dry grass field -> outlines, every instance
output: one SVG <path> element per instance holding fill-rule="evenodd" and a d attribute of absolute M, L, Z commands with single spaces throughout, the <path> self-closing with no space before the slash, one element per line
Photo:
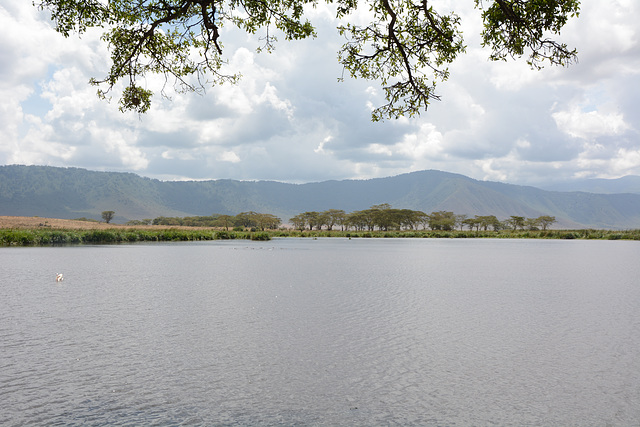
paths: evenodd
<path fill-rule="evenodd" d="M 36 217 L 8 216 L 0 216 L 0 228 L 9 229 L 31 229 L 46 228 L 72 230 L 118 229 L 146 229 L 150 230 L 167 229 L 184 229 L 189 230 L 206 229 L 199 227 L 171 226 L 138 225 L 134 226 L 117 224 L 109 224 L 102 222 L 83 221 L 75 220 L 50 218 Z"/>

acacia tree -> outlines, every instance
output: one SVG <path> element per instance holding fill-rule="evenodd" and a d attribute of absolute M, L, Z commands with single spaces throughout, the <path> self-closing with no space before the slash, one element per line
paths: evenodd
<path fill-rule="evenodd" d="M 113 218 L 115 214 L 115 212 L 113 211 L 103 211 L 101 214 L 102 219 L 107 223 L 109 223 Z"/>
<path fill-rule="evenodd" d="M 206 85 L 236 82 L 240 75 L 221 72 L 225 61 L 220 29 L 225 25 L 233 25 L 251 34 L 260 32 L 263 45 L 257 49 L 271 51 L 276 40 L 276 29 L 288 40 L 316 37 L 316 28 L 305 18 L 305 8 L 315 6 L 318 0 L 39 0 L 38 6 L 49 11 L 57 31 L 67 37 L 74 32 L 81 34 L 91 27 L 105 28 L 103 39 L 109 46 L 112 65 L 105 77 L 92 79 L 91 84 L 98 86 L 98 95 L 105 98 L 120 80 L 126 85 L 120 100 L 120 111 L 132 110 L 142 114 L 150 108 L 153 92 L 141 86 L 140 82 L 147 74 L 160 74 L 179 91 L 203 91 Z M 347 38 L 338 53 L 339 60 L 348 75 L 377 81 L 381 84 L 387 101 L 372 112 L 372 120 L 418 114 L 427 108 L 431 101 L 441 99 L 435 90 L 437 83 L 449 77 L 448 65 L 466 50 L 460 28 L 460 17 L 454 12 L 437 11 L 428 0 L 326 0 L 335 4 L 336 17 L 345 23 L 338 26 L 339 32 Z M 566 65 L 576 60 L 576 50 L 550 38 L 558 34 L 569 18 L 579 15 L 580 0 L 474 0 L 476 9 L 480 11 L 484 24 L 482 35 L 483 45 L 490 50 L 490 60 L 504 60 L 508 57 L 528 56 L 527 61 L 533 68 L 541 68 L 544 61 L 554 65 Z M 360 7 L 370 10 L 371 22 L 362 25 L 348 24 L 348 18 Z"/>
<path fill-rule="evenodd" d="M 522 216 L 516 216 L 512 215 L 512 216 L 504 221 L 506 226 L 512 228 L 514 232 L 515 231 L 519 228 L 520 229 L 524 229 L 525 225 L 526 218 Z"/>
<path fill-rule="evenodd" d="M 468 226 L 469 230 L 473 230 L 475 227 L 477 232 L 478 230 L 479 232 L 480 222 L 478 219 L 477 215 L 473 218 L 467 218 L 462 221 L 462 224 Z"/>
<path fill-rule="evenodd" d="M 423 221 L 423 218 L 427 215 L 423 212 L 406 209 L 399 210 L 399 214 L 400 220 L 399 218 L 400 225 L 406 229 L 410 229 L 412 230 L 417 229 L 418 224 Z"/>
<path fill-rule="evenodd" d="M 238 226 L 246 228 L 251 228 L 256 226 L 256 216 L 259 214 L 253 211 L 249 211 L 247 212 L 243 212 L 235 216 L 234 222 L 234 226 Z"/>
<path fill-rule="evenodd" d="M 536 218 L 526 218 L 524 222 L 524 227 L 528 230 L 538 230 L 538 226 L 540 225 L 539 220 Z"/>
<path fill-rule="evenodd" d="M 223 227 L 228 231 L 230 225 L 232 225 L 234 220 L 234 217 L 230 215 L 219 215 L 216 219 L 216 225 L 222 226 Z"/>
<path fill-rule="evenodd" d="M 488 230 L 489 226 L 492 226 L 494 230 L 497 230 L 500 226 L 500 222 L 497 218 L 497 217 L 493 215 L 483 216 L 477 216 L 476 214 L 475 218 L 478 222 L 478 229 L 481 228 L 485 231 Z"/>
<path fill-rule="evenodd" d="M 355 211 L 347 214 L 345 221 L 345 225 L 347 228 L 352 227 L 357 231 L 361 231 L 368 227 L 369 223 L 369 215 L 364 211 Z"/>
<path fill-rule="evenodd" d="M 466 219 L 467 221 L 467 215 L 465 214 L 456 214 L 454 215 L 455 219 L 455 222 L 456 226 L 459 226 L 461 231 L 462 231 L 464 225 L 467 225 Z"/>
<path fill-rule="evenodd" d="M 323 224 L 322 222 L 322 218 L 320 213 L 316 211 L 308 211 L 301 214 L 304 219 L 306 224 L 309 226 L 309 230 L 313 230 L 314 227 L 317 227 L 318 230 L 320 230 Z"/>
<path fill-rule="evenodd" d="M 298 214 L 293 217 L 289 220 L 295 229 L 302 231 L 305 229 L 306 223 L 306 219 L 303 214 Z"/>
<path fill-rule="evenodd" d="M 538 216 L 537 220 L 543 231 L 544 231 L 552 224 L 556 222 L 556 218 L 554 216 L 544 215 L 539 217 Z"/>
<path fill-rule="evenodd" d="M 455 216 L 453 212 L 445 211 L 436 211 L 429 214 L 428 221 L 429 227 L 433 230 L 442 230 L 449 231 L 454 229 L 456 224 L 455 220 Z"/>
<path fill-rule="evenodd" d="M 345 211 L 340 209 L 329 209 L 329 210 L 322 212 L 326 220 L 327 230 L 331 231 L 335 225 L 342 225 L 346 217 Z"/>

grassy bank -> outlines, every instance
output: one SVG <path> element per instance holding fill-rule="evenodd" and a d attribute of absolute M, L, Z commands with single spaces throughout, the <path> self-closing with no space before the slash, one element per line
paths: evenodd
<path fill-rule="evenodd" d="M 192 230 L 162 229 L 152 230 L 131 228 L 133 229 L 82 230 L 20 229 L 0 229 L 0 246 L 43 246 L 73 244 L 97 244 L 176 241 L 200 241 L 230 239 L 270 240 L 271 236 L 267 233 L 259 232 L 232 232 L 213 230 Z"/>
<path fill-rule="evenodd" d="M 16 229 L 0 229 L 0 246 L 45 246 L 71 244 L 101 244 L 147 242 L 227 240 L 231 239 L 268 240 L 274 237 L 300 237 L 307 238 L 330 237 L 355 238 L 503 238 L 532 239 L 587 239 L 610 240 L 640 240 L 640 230 L 630 230 L 620 231 L 587 229 L 581 230 L 513 231 L 509 230 L 495 231 L 446 231 L 428 230 L 406 231 L 312 231 L 280 230 L 259 232 L 241 231 L 229 231 L 209 229 L 157 229 L 135 228 L 89 229 L 14 228 Z"/>
<path fill-rule="evenodd" d="M 272 237 L 335 237 L 358 238 L 495 238 L 528 239 L 575 239 L 598 240 L 640 240 L 640 230 L 622 230 L 624 231 L 584 229 L 585 230 L 523 230 L 515 231 L 509 230 L 493 231 L 489 230 L 483 231 L 454 230 L 450 231 L 431 230 L 379 231 L 302 231 L 289 231 L 271 232 Z"/>

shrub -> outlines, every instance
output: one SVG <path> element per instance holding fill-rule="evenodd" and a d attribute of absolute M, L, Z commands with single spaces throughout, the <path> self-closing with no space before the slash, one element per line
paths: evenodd
<path fill-rule="evenodd" d="M 217 231 L 219 232 L 215 233 L 215 239 L 222 239 L 226 240 L 230 239 L 234 239 L 236 238 L 236 234 L 235 233 L 231 233 L 227 231 Z"/>
<path fill-rule="evenodd" d="M 251 235 L 251 240 L 258 241 L 267 241 L 271 240 L 271 235 L 270 237 L 269 233 L 263 232 L 259 232 L 261 233 L 256 233 Z"/>

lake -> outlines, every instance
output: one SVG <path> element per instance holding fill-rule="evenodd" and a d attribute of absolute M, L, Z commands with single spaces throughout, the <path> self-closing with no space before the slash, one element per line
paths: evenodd
<path fill-rule="evenodd" d="M 0 425 L 250 425 L 351 426 L 392 425 L 449 426 L 458 425 L 571 426 L 638 425 L 640 418 L 640 243 L 631 241 L 591 241 L 460 239 L 286 239 L 265 242 L 229 241 L 37 248 L 0 248 Z M 64 273 L 64 282 L 55 282 L 57 272 Z"/>

